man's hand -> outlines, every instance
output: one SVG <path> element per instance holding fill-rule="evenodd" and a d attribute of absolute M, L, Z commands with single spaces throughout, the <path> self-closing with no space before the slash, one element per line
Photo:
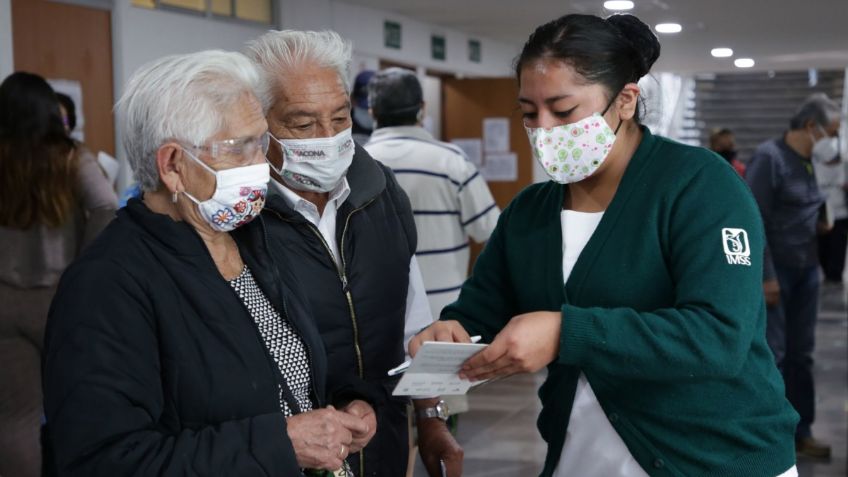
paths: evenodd
<path fill-rule="evenodd" d="M 531 373 L 537 371 L 552 362 L 558 356 L 562 320 L 560 312 L 545 312 L 541 311 L 514 316 L 495 338 L 490 345 L 467 360 L 460 370 L 459 376 L 471 380 L 481 380 L 510 375 L 523 372 Z"/>
<path fill-rule="evenodd" d="M 445 422 L 438 418 L 424 418 L 417 419 L 418 441 L 419 453 L 430 477 L 442 477 L 440 462 L 444 462 L 447 477 L 461 477 L 463 468 L 463 450 L 450 433 Z M 416 409 L 434 406 L 438 399 L 432 400 L 415 400 Z"/>
<path fill-rule="evenodd" d="M 780 301 L 780 288 L 779 283 L 777 279 L 770 279 L 763 282 L 763 290 L 765 299 L 765 303 L 770 307 L 778 305 Z"/>
<path fill-rule="evenodd" d="M 426 341 L 469 343 L 470 337 L 464 328 L 455 320 L 437 321 L 414 336 L 410 341 L 408 348 L 410 356 L 414 357 L 421 345 Z"/>
<path fill-rule="evenodd" d="M 301 468 L 336 470 L 342 467 L 343 461 L 349 453 L 353 438 L 353 433 L 364 434 L 368 432 L 368 427 L 361 419 L 336 410 L 331 405 L 330 407 L 299 414 L 287 418 L 287 433 L 294 449 L 298 464 Z"/>
<path fill-rule="evenodd" d="M 366 432 L 362 433 L 351 430 L 352 437 L 349 452 L 354 453 L 358 452 L 367 445 L 376 432 L 377 422 L 375 413 L 372 407 L 364 401 L 360 400 L 355 400 L 344 407 L 343 412 L 362 420 L 366 427 Z"/>

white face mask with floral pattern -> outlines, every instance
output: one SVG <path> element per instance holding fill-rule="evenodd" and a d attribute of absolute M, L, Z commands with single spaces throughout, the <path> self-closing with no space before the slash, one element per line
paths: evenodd
<path fill-rule="evenodd" d="M 566 184 L 578 182 L 593 174 L 605 161 L 616 139 L 616 133 L 609 126 L 601 113 L 596 113 L 577 122 L 548 128 L 535 128 L 525 127 L 534 156 L 552 180 L 561 184 Z"/>
<path fill-rule="evenodd" d="M 211 198 L 202 202 L 186 191 L 182 191 L 190 200 L 196 204 L 200 214 L 213 230 L 223 232 L 229 232 L 240 226 L 249 222 L 259 215 L 264 205 L 270 174 L 270 170 L 268 164 L 263 163 L 216 171 L 204 163 L 192 153 L 185 149 L 186 155 L 216 177 L 216 184 L 214 193 Z"/>

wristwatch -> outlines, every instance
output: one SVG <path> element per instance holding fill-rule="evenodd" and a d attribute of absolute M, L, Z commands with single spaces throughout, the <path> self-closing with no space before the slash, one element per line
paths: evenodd
<path fill-rule="evenodd" d="M 437 418 L 443 421 L 447 421 L 449 414 L 449 410 L 448 405 L 443 401 L 441 400 L 436 403 L 435 407 L 431 407 L 422 409 L 416 409 L 416 415 L 418 419 L 431 418 Z"/>

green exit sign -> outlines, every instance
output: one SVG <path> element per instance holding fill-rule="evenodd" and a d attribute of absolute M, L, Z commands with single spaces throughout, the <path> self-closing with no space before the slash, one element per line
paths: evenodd
<path fill-rule="evenodd" d="M 470 62 L 481 63 L 481 42 L 478 40 L 470 39 L 468 43 L 468 52 Z"/>
<path fill-rule="evenodd" d="M 401 49 L 401 24 L 393 21 L 384 21 L 384 45 L 386 48 Z"/>
<path fill-rule="evenodd" d="M 432 35 L 431 38 L 431 55 L 433 59 L 442 61 L 446 59 L 446 42 L 443 36 Z"/>

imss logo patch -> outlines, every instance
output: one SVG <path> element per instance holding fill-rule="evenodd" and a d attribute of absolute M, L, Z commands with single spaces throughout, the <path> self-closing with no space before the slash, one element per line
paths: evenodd
<path fill-rule="evenodd" d="M 723 247 L 728 264 L 751 266 L 749 239 L 747 233 L 744 229 L 730 228 L 722 228 L 722 237 Z"/>

